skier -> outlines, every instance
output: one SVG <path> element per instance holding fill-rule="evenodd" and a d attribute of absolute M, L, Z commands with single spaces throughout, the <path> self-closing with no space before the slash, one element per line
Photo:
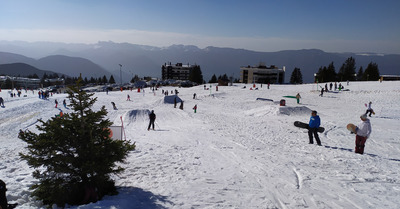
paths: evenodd
<path fill-rule="evenodd" d="M 300 100 L 301 97 L 299 93 L 296 95 L 297 104 L 299 104 Z"/>
<path fill-rule="evenodd" d="M 374 113 L 374 112 L 371 106 L 372 104 L 372 102 L 370 101 L 367 107 L 367 110 L 365 114 L 368 114 L 369 112 L 369 117 L 371 117 L 371 114 Z"/>
<path fill-rule="evenodd" d="M 4 107 L 4 101 L 2 97 L 0 97 L 0 106 L 3 107 Z"/>
<path fill-rule="evenodd" d="M 321 92 L 319 96 L 323 97 L 324 89 L 325 88 L 321 88 Z"/>
<path fill-rule="evenodd" d="M 128 93 L 127 97 L 127 101 L 132 101 L 130 99 L 130 95 Z"/>
<path fill-rule="evenodd" d="M 55 101 L 55 108 L 57 108 L 58 102 L 56 98 Z"/>
<path fill-rule="evenodd" d="M 370 121 L 367 117 L 367 114 L 364 114 L 360 116 L 361 121 L 356 128 L 355 153 L 363 154 L 366 141 L 369 137 L 371 133 L 371 126 Z"/>
<path fill-rule="evenodd" d="M 317 145 L 321 146 L 321 142 L 319 138 L 317 130 L 320 126 L 320 118 L 317 114 L 317 111 L 313 110 L 311 114 L 310 120 L 309 123 L 309 129 L 308 133 L 309 137 L 309 144 L 313 144 L 313 134 L 317 142 Z"/>
<path fill-rule="evenodd" d="M 117 108 L 114 102 L 111 102 L 112 105 L 114 110 L 117 110 Z"/>
<path fill-rule="evenodd" d="M 156 117 L 155 112 L 154 114 L 154 110 L 153 109 L 149 115 L 150 122 L 149 123 L 148 130 L 150 130 L 151 125 L 153 130 L 154 130 L 154 124 Z"/>
<path fill-rule="evenodd" d="M 63 102 L 63 106 L 66 108 L 67 108 L 66 105 L 66 100 L 64 98 Z"/>
<path fill-rule="evenodd" d="M 196 113 L 197 109 L 197 104 L 193 107 L 194 113 Z"/>

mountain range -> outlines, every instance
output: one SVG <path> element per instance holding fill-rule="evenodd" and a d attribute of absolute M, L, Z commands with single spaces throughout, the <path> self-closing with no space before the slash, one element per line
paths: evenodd
<path fill-rule="evenodd" d="M 140 45 L 127 43 L 99 42 L 95 44 L 74 44 L 43 42 L 18 42 L 0 41 L 0 64 L 25 63 L 42 70 L 51 71 L 77 77 L 81 72 L 83 77 L 100 77 L 113 75 L 118 82 L 121 72 L 123 82 L 128 82 L 133 75 L 144 76 L 161 77 L 161 66 L 168 62 L 200 65 L 205 81 L 209 80 L 213 74 L 218 76 L 226 74 L 235 78 L 240 78 L 240 66 L 254 66 L 262 62 L 268 65 L 274 65 L 281 68 L 285 65 L 286 71 L 285 81 L 288 82 L 294 68 L 300 68 L 304 82 L 312 82 L 315 74 L 320 67 L 327 66 L 333 61 L 337 73 L 347 58 L 352 57 L 356 60 L 356 73 L 361 66 L 364 70 L 370 62 L 377 63 L 381 74 L 400 74 L 400 54 L 352 53 L 331 53 L 316 49 L 289 50 L 274 52 L 259 52 L 242 49 L 224 48 L 210 46 L 203 49 L 190 45 L 172 45 L 168 47 L 159 47 Z"/>

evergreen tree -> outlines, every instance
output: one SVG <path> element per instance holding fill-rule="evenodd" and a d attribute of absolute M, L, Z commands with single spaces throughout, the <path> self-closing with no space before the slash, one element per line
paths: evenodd
<path fill-rule="evenodd" d="M 203 82 L 203 77 L 202 72 L 199 65 L 195 65 L 191 71 L 190 69 L 189 80 L 190 81 L 194 82 L 198 84 L 202 84 Z"/>
<path fill-rule="evenodd" d="M 217 78 L 215 74 L 214 74 L 209 82 L 210 83 L 217 83 Z"/>
<path fill-rule="evenodd" d="M 327 76 L 327 69 L 325 65 L 324 67 L 320 67 L 317 73 L 317 78 L 319 83 L 321 83 L 326 82 Z"/>
<path fill-rule="evenodd" d="M 355 64 L 355 59 L 352 57 L 351 57 L 347 59 L 340 69 L 338 75 L 339 78 L 337 78 L 341 80 L 339 81 L 345 81 L 349 80 L 351 81 L 355 80 L 356 73 L 355 72 L 356 67 Z"/>
<path fill-rule="evenodd" d="M 12 85 L 13 87 L 12 82 L 10 78 L 7 78 L 5 82 L 4 87 L 1 87 L 7 89 L 12 89 Z"/>
<path fill-rule="evenodd" d="M 326 71 L 326 75 L 325 80 L 326 78 L 325 82 L 332 82 L 337 80 L 337 76 L 336 71 L 334 65 L 334 64 L 332 61 L 327 68 Z"/>
<path fill-rule="evenodd" d="M 357 80 L 362 80 L 364 72 L 363 69 L 362 65 L 359 69 L 358 73 L 357 74 Z"/>
<path fill-rule="evenodd" d="M 108 80 L 105 75 L 104 75 L 102 79 L 102 83 L 105 84 L 109 83 L 108 82 Z"/>
<path fill-rule="evenodd" d="M 97 83 L 95 78 L 91 77 L 89 81 L 89 83 L 93 84 Z"/>
<path fill-rule="evenodd" d="M 114 75 L 111 75 L 109 81 L 110 84 L 115 84 L 115 80 L 113 76 Z"/>
<path fill-rule="evenodd" d="M 370 81 L 374 81 L 379 80 L 380 76 L 380 74 L 378 66 L 376 63 L 371 63 L 373 62 L 369 63 L 363 75 L 363 80 Z"/>
<path fill-rule="evenodd" d="M 291 75 L 290 82 L 290 83 L 295 84 L 302 84 L 303 82 L 302 74 L 300 68 L 295 68 L 292 73 Z"/>
<path fill-rule="evenodd" d="M 140 80 L 139 76 L 137 75 L 135 75 L 131 80 L 130 82 L 132 83 L 136 83 L 135 82 Z"/>
<path fill-rule="evenodd" d="M 106 118 L 107 112 L 104 106 L 97 112 L 93 111 L 92 107 L 97 99 L 92 97 L 93 95 L 80 90 L 80 79 L 77 86 L 70 87 L 68 99 L 70 100 L 70 106 L 73 112 L 64 114 L 62 117 L 53 117 L 46 122 L 40 119 L 38 121 L 43 125 L 36 125 L 39 134 L 30 131 L 20 132 L 19 137 L 28 144 L 28 148 L 27 152 L 20 153 L 21 158 L 34 168 L 33 177 L 39 180 L 30 188 L 34 191 L 31 194 L 48 206 L 55 204 L 60 207 L 64 207 L 65 204 L 73 205 L 86 204 L 101 198 L 105 195 L 109 195 L 116 194 L 116 189 L 113 181 L 110 175 L 121 173 L 124 169 L 116 164 L 123 162 L 127 156 L 128 152 L 135 149 L 135 145 L 127 141 L 121 140 L 111 139 L 108 127 L 113 124 Z"/>

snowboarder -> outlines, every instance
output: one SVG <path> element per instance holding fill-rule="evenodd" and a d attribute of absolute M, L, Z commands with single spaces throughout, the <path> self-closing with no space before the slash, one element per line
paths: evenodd
<path fill-rule="evenodd" d="M 196 113 L 197 109 L 197 104 L 193 107 L 194 113 Z"/>
<path fill-rule="evenodd" d="M 128 93 L 127 97 L 127 101 L 132 101 L 130 99 L 130 95 Z"/>
<path fill-rule="evenodd" d="M 117 110 L 117 108 L 114 102 L 111 102 L 112 105 L 114 110 Z"/>
<path fill-rule="evenodd" d="M 57 108 L 58 104 L 58 102 L 56 98 L 55 100 L 55 108 Z"/>
<path fill-rule="evenodd" d="M 0 106 L 3 107 L 4 107 L 4 101 L 2 97 L 0 97 Z"/>
<path fill-rule="evenodd" d="M 193 99 L 196 99 L 196 93 L 193 94 Z"/>
<path fill-rule="evenodd" d="M 321 92 L 319 96 L 323 97 L 324 89 L 325 88 L 321 88 Z"/>
<path fill-rule="evenodd" d="M 66 108 L 67 108 L 66 105 L 66 100 L 64 98 L 63 102 L 63 106 Z"/>
<path fill-rule="evenodd" d="M 308 133 L 309 137 L 309 144 L 313 144 L 313 134 L 317 142 L 317 145 L 321 146 L 321 142 L 319 138 L 318 133 L 317 131 L 320 126 L 320 118 L 317 114 L 317 111 L 313 110 L 311 114 L 311 115 L 309 123 L 309 129 Z"/>
<path fill-rule="evenodd" d="M 355 153 L 364 154 L 364 151 L 365 143 L 369 137 L 369 136 L 371 133 L 371 124 L 368 118 L 367 119 L 367 114 L 362 114 L 360 117 L 361 121 L 356 128 L 356 144 Z"/>
<path fill-rule="evenodd" d="M 301 97 L 299 93 L 296 95 L 297 104 L 299 104 L 300 100 Z"/>
<path fill-rule="evenodd" d="M 153 109 L 149 115 L 150 122 L 149 123 L 148 129 L 149 131 L 152 125 L 152 127 L 153 131 L 154 129 L 154 124 L 156 117 L 155 112 L 154 114 L 154 110 Z"/>
<path fill-rule="evenodd" d="M 371 100 L 368 105 L 365 106 L 367 106 L 367 110 L 365 114 L 368 114 L 369 112 L 369 117 L 371 117 L 371 114 L 375 113 L 374 112 L 371 106 L 372 104 Z"/>

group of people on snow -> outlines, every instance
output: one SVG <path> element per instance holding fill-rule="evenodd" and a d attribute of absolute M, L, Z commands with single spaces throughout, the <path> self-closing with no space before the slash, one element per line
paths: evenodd
<path fill-rule="evenodd" d="M 361 122 L 356 126 L 355 131 L 356 136 L 355 143 L 355 153 L 362 154 L 364 153 L 364 149 L 366 141 L 369 137 L 372 131 L 371 124 L 367 114 L 371 117 L 371 113 L 373 113 L 373 110 L 371 106 L 372 102 L 369 102 L 368 108 L 366 112 L 367 113 L 362 114 L 360 117 Z M 313 137 L 314 137 L 317 143 L 317 145 L 321 146 L 321 142 L 317 131 L 320 126 L 321 122 L 320 118 L 317 114 L 317 111 L 313 110 L 311 113 L 311 115 L 308 126 L 309 144 L 313 144 Z"/>

